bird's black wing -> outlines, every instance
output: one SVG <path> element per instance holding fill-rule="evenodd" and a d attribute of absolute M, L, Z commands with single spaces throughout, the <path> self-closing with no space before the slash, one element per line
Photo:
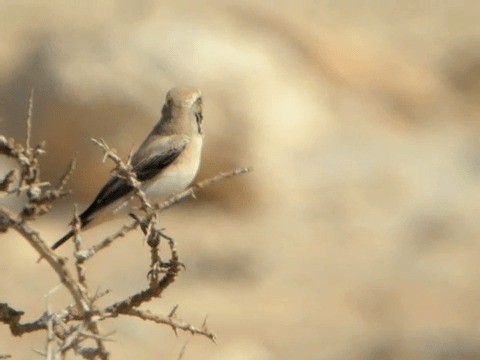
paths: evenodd
<path fill-rule="evenodd" d="M 156 176 L 176 159 L 186 147 L 186 142 L 176 143 L 177 146 L 163 147 L 162 151 L 154 153 L 138 163 L 133 167 L 133 171 L 140 182 L 143 182 Z M 111 178 L 99 193 L 92 203 L 80 216 L 83 225 L 90 220 L 93 214 L 131 192 L 133 188 L 126 179 L 116 176 Z"/>
<path fill-rule="evenodd" d="M 142 182 L 150 179 L 154 177 L 159 174 L 162 170 L 172 163 L 181 153 L 185 148 L 186 144 L 182 144 L 182 146 L 174 148 L 171 148 L 164 152 L 159 154 L 154 154 L 137 164 L 133 169 L 135 173 L 138 180 Z"/>
<path fill-rule="evenodd" d="M 132 189 L 131 185 L 128 184 L 127 180 L 114 175 L 101 190 L 89 207 L 79 216 L 81 227 L 87 225 L 93 218 L 94 213 L 112 203 L 116 200 L 129 193 Z M 71 229 L 69 232 L 51 246 L 52 250 L 56 249 L 73 236 L 73 232 Z"/>
<path fill-rule="evenodd" d="M 154 152 L 150 155 L 133 166 L 133 170 L 138 180 L 142 182 L 150 179 L 156 176 L 174 161 L 175 161 L 185 148 L 188 142 L 183 139 L 180 141 L 173 141 L 177 139 L 169 139 L 163 143 L 164 146 L 157 146 L 161 151 Z M 118 176 L 113 176 L 101 190 L 87 209 L 79 216 L 82 227 L 92 221 L 95 213 L 131 192 L 133 188 L 127 180 Z M 56 249 L 65 242 L 73 235 L 72 230 L 53 245 L 51 249 Z"/>
<path fill-rule="evenodd" d="M 133 189 L 126 179 L 116 176 L 114 176 L 107 182 L 87 209 L 80 215 L 81 225 L 83 226 L 87 224 L 92 218 L 93 214 L 129 193 Z"/>

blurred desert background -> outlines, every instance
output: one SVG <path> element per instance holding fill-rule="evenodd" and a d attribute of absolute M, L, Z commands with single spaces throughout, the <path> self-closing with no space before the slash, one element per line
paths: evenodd
<path fill-rule="evenodd" d="M 199 326 L 207 314 L 210 329 L 219 337 L 216 345 L 202 337 L 181 333 L 177 338 L 170 328 L 123 317 L 102 326 L 104 333 L 116 332 L 108 346 L 113 359 L 176 359 L 187 342 L 183 359 L 270 360 L 274 359 L 341 360 L 480 360 L 480 22 L 480 2 L 472 0 L 340 1 L 177 1 L 134 0 L 67 2 L 63 1 L 1 0 L 0 5 L 0 134 L 24 140 L 30 90 L 34 87 L 33 140 L 48 143 L 42 165 L 43 179 L 54 181 L 62 174 L 69 160 L 76 155 L 79 163 L 70 186 L 75 193 L 32 225 L 51 243 L 65 232 L 76 202 L 82 209 L 108 178 L 112 163 L 103 163 L 100 149 L 92 144 L 89 137 L 102 138 L 125 155 L 144 138 L 158 119 L 166 91 L 179 84 L 196 85 L 204 94 L 205 149 L 198 180 L 238 166 L 253 166 L 254 172 L 213 186 L 163 214 L 162 226 L 177 241 L 180 255 L 187 268 L 161 298 L 144 307 L 165 315 L 178 303 L 178 317 Z M 37 318 L 49 304 L 57 310 L 69 303 L 64 288 L 44 297 L 59 281 L 45 262 L 36 264 L 37 253 L 12 231 L 0 235 L 0 301 L 26 312 L 25 321 Z M 102 302 L 109 303 L 146 286 L 149 254 L 139 235 L 125 238 L 89 262 L 88 272 L 93 288 L 113 290 Z M 11 354 L 14 360 L 40 358 L 31 350 L 45 347 L 43 333 L 12 338 L 6 326 L 0 326 L 0 354 Z M 84 232 L 85 242 L 91 244 L 120 226 L 121 220 Z M 71 257 L 72 243 L 59 250 L 61 254 Z M 1 198 L 2 204 L 16 207 L 16 199 Z M 3 175 L 11 164 L 1 160 L 0 171 Z"/>

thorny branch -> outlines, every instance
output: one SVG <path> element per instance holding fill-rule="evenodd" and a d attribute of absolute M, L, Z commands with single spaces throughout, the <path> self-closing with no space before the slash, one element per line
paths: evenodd
<path fill-rule="evenodd" d="M 176 334 L 178 329 L 190 332 L 192 335 L 199 334 L 207 337 L 214 341 L 216 340 L 216 335 L 209 331 L 206 325 L 206 320 L 199 329 L 187 323 L 180 320 L 176 317 L 176 310 L 178 307 L 177 305 L 168 316 L 162 316 L 153 314 L 148 311 L 143 311 L 136 309 L 129 309 L 126 315 L 134 316 L 139 318 L 161 324 L 169 325 Z"/>
<path fill-rule="evenodd" d="M 249 168 L 241 168 L 215 176 L 197 183 L 159 204 L 151 204 L 142 190 L 130 163 L 131 154 L 125 163 L 115 150 L 109 147 L 104 140 L 91 140 L 104 151 L 104 160 L 109 157 L 115 164 L 114 175 L 126 178 L 133 189 L 133 194 L 140 202 L 139 214 L 131 214 L 133 220 L 114 233 L 88 249 L 83 249 L 80 231 L 80 223 L 75 209 L 72 225 L 74 247 L 74 263 L 77 277 L 72 276 L 67 267 L 67 259 L 59 257 L 48 247 L 39 233 L 32 228 L 29 222 L 49 211 L 56 201 L 70 194 L 65 188 L 76 166 L 75 159 L 71 162 L 55 187 L 49 183 L 40 181 L 39 157 L 46 152 L 44 142 L 32 148 L 31 141 L 33 93 L 29 103 L 27 123 L 27 136 L 25 145 L 0 135 L 0 154 L 15 160 L 19 169 L 12 169 L 0 181 L 0 195 L 26 193 L 26 203 L 21 211 L 15 212 L 5 207 L 0 206 L 0 234 L 11 229 L 20 234 L 46 261 L 70 293 L 74 303 L 59 311 L 53 311 L 49 308 L 36 321 L 25 323 L 20 322 L 24 312 L 17 310 L 5 303 L 0 303 L 0 322 L 8 325 L 13 336 L 19 336 L 32 332 L 43 330 L 47 332 L 46 351 L 37 351 L 49 359 L 63 358 L 67 352 L 72 351 L 86 359 L 109 359 L 109 354 L 105 346 L 105 341 L 109 340 L 108 335 L 104 335 L 99 328 L 99 323 L 106 319 L 125 315 L 170 326 L 176 334 L 179 330 L 201 335 L 215 341 L 215 336 L 208 328 L 205 321 L 201 327 L 196 327 L 177 318 L 175 307 L 168 316 L 155 315 L 146 310 L 137 309 L 140 305 L 160 296 L 166 288 L 174 282 L 184 264 L 180 262 L 174 239 L 166 235 L 158 226 L 158 213 L 189 197 L 193 197 L 197 191 L 219 181 L 251 171 Z M 88 288 L 86 261 L 128 233 L 140 228 L 150 249 L 150 261 L 148 276 L 148 287 L 122 300 L 102 308 L 97 307 L 96 301 L 110 291 L 91 294 Z M 165 262 L 161 260 L 159 246 L 162 238 L 166 240 L 169 248 L 169 259 Z M 89 347 L 82 345 L 88 341 L 94 341 L 95 347 Z M 0 355 L 0 358 L 8 358 L 8 355 Z"/>

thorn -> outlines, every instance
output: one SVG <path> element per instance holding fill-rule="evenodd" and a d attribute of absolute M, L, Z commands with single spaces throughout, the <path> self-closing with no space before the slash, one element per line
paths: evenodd
<path fill-rule="evenodd" d="M 206 315 L 201 327 L 203 329 L 201 330 L 205 330 L 209 329 L 207 327 L 207 323 L 208 315 Z"/>
<path fill-rule="evenodd" d="M 129 153 L 127 160 L 127 165 L 131 165 L 131 161 L 134 153 L 134 145 L 133 143 Z"/>
<path fill-rule="evenodd" d="M 56 285 L 45 294 L 44 295 L 45 298 L 48 298 L 49 297 L 60 288 L 61 288 L 63 284 L 61 283 L 60 283 Z"/>
<path fill-rule="evenodd" d="M 33 103 L 34 89 L 33 87 L 30 94 L 29 103 L 28 113 L 27 122 L 27 133 L 26 146 L 28 151 L 30 151 L 31 133 L 32 116 L 33 110 Z"/>
<path fill-rule="evenodd" d="M 177 328 L 172 324 L 171 326 L 173 331 L 174 331 L 174 332 L 177 338 L 178 336 Z"/>
<path fill-rule="evenodd" d="M 182 348 L 177 359 L 177 360 L 181 360 L 182 359 L 184 355 L 188 344 L 189 344 L 188 341 L 187 341 Z"/>
<path fill-rule="evenodd" d="M 179 306 L 178 304 L 176 305 L 175 305 L 171 311 L 168 316 L 170 318 L 174 318 L 174 317 Z"/>
<path fill-rule="evenodd" d="M 34 349 L 32 349 L 33 352 L 44 357 L 48 356 L 47 355 L 46 353 L 40 350 Z"/>

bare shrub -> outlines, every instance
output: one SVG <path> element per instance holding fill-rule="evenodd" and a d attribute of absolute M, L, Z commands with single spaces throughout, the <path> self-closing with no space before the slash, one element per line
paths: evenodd
<path fill-rule="evenodd" d="M 203 336 L 215 341 L 215 336 L 209 329 L 205 320 L 198 328 L 177 318 L 177 305 L 166 315 L 154 314 L 145 309 L 138 308 L 143 304 L 159 297 L 175 280 L 183 266 L 179 258 L 174 239 L 166 235 L 158 225 L 158 214 L 164 210 L 195 194 L 196 191 L 224 179 L 251 171 L 246 167 L 227 172 L 197 183 L 159 204 L 152 204 L 141 189 L 130 164 L 130 157 L 125 161 L 102 140 L 93 140 L 103 151 L 105 159 L 110 159 L 115 163 L 114 174 L 126 178 L 134 188 L 133 196 L 140 200 L 140 207 L 135 214 L 131 214 L 132 220 L 110 235 L 88 248 L 84 248 L 81 240 L 79 220 L 75 211 L 72 223 L 75 273 L 71 273 L 66 266 L 68 259 L 58 256 L 45 242 L 41 234 L 34 229 L 31 224 L 34 220 L 48 212 L 56 202 L 69 194 L 65 187 L 76 166 L 75 159 L 70 163 L 65 172 L 56 185 L 40 180 L 39 157 L 45 154 L 45 143 L 31 146 L 31 131 L 33 102 L 31 97 L 27 122 L 27 137 L 25 145 L 0 135 L 0 154 L 14 160 L 17 166 L 0 179 L 0 196 L 26 194 L 26 199 L 20 211 L 14 211 L 4 206 L 0 206 L 0 234 L 12 230 L 20 234 L 40 255 L 57 275 L 70 294 L 72 302 L 59 311 L 48 309 L 34 321 L 22 323 L 23 312 L 6 303 L 0 303 L 0 321 L 8 325 L 13 336 L 18 336 L 37 331 L 46 331 L 46 349 L 40 353 L 48 359 L 63 359 L 68 352 L 73 352 L 87 359 L 109 359 L 109 353 L 105 344 L 112 337 L 101 332 L 99 324 L 106 319 L 116 318 L 122 315 L 132 316 L 144 320 L 171 327 L 175 333 L 185 331 Z M 93 293 L 89 288 L 86 265 L 91 258 L 131 231 L 137 231 L 145 240 L 149 247 L 148 283 L 144 289 L 121 300 L 104 307 L 97 306 L 97 300 L 109 292 Z M 167 241 L 169 254 L 162 254 L 159 246 L 161 241 Z M 1 359 L 10 355 L 0 355 Z M 88 347 L 85 343 L 94 344 Z"/>

